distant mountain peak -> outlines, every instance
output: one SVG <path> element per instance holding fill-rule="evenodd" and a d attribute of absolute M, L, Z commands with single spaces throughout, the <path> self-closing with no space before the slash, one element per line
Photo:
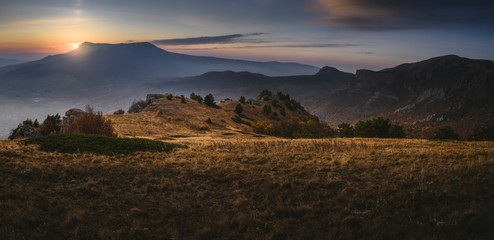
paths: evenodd
<path fill-rule="evenodd" d="M 155 49 L 164 51 L 166 51 L 156 46 L 151 43 L 147 42 L 124 43 L 113 44 L 107 43 L 98 43 L 88 42 L 86 41 L 81 44 L 78 49 L 81 50 L 98 50 L 110 48 L 123 48 L 121 47 L 132 49 Z"/>
<path fill-rule="evenodd" d="M 325 66 L 321 68 L 316 74 L 317 75 L 327 75 L 337 73 L 341 72 L 339 70 L 333 67 L 327 66 Z"/>

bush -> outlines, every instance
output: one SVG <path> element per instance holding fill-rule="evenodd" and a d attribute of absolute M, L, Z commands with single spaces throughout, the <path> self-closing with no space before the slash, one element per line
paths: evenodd
<path fill-rule="evenodd" d="M 242 119 L 240 116 L 236 115 L 230 119 L 232 119 L 232 121 L 233 121 L 240 124 L 244 124 L 249 126 L 252 125 L 248 122 Z"/>
<path fill-rule="evenodd" d="M 56 151 L 64 153 L 89 153 L 109 155 L 123 154 L 127 154 L 140 151 L 153 152 L 168 152 L 177 147 L 186 147 L 182 145 L 166 143 L 159 141 L 135 138 L 119 138 L 97 135 L 75 134 L 68 133 L 70 134 L 63 134 L 51 135 L 33 138 L 24 141 L 25 144 L 38 144 L 41 146 L 41 150 L 52 152 Z"/>
<path fill-rule="evenodd" d="M 33 121 L 29 119 L 27 119 L 21 123 L 23 124 L 21 125 L 32 126 L 33 126 Z"/>
<path fill-rule="evenodd" d="M 434 132 L 434 135 L 429 139 L 434 140 L 458 140 L 459 138 L 459 134 L 450 126 L 446 126 L 438 128 L 438 130 Z"/>
<path fill-rule="evenodd" d="M 263 113 L 267 114 L 267 115 L 271 114 L 272 110 L 271 106 L 267 105 L 264 105 L 263 109 Z"/>
<path fill-rule="evenodd" d="M 190 96 L 191 99 L 195 100 L 199 103 L 202 104 L 203 99 L 200 95 L 196 95 L 193 91 Z"/>
<path fill-rule="evenodd" d="M 204 103 L 209 106 L 214 107 L 216 107 L 217 106 L 213 95 L 211 93 L 207 95 L 206 95 L 204 99 Z"/>
<path fill-rule="evenodd" d="M 378 117 L 371 120 L 360 121 L 356 124 L 354 128 L 355 132 L 355 136 L 359 137 L 374 138 L 404 138 L 405 134 L 403 130 L 403 127 L 397 124 L 392 124 L 390 120 L 382 117 Z"/>
<path fill-rule="evenodd" d="M 286 101 L 290 100 L 290 97 L 287 93 L 286 95 L 281 92 L 277 92 L 277 95 L 280 101 Z"/>
<path fill-rule="evenodd" d="M 70 133 L 91 134 L 104 135 L 104 136 L 117 137 L 111 121 L 103 117 L 101 112 L 96 113 L 88 113 L 79 118 L 76 122 L 69 126 L 68 131 Z"/>
<path fill-rule="evenodd" d="M 470 140 L 479 141 L 494 141 L 494 122 L 493 122 L 481 127 L 477 127 L 474 131 L 473 135 L 469 137 Z"/>
<path fill-rule="evenodd" d="M 122 109 L 118 109 L 120 110 L 117 110 L 112 114 L 117 115 L 121 115 L 125 113 L 126 112 Z"/>
<path fill-rule="evenodd" d="M 148 106 L 148 103 L 146 101 L 142 100 L 134 100 L 132 104 L 128 110 L 128 113 L 137 113 L 141 111 L 146 107 Z"/>
<path fill-rule="evenodd" d="M 284 118 L 286 115 L 286 113 L 285 108 L 281 107 L 280 112 L 280 113 Z"/>
<path fill-rule="evenodd" d="M 242 95 L 239 99 L 239 102 L 243 104 L 247 103 L 246 102 L 246 98 L 243 96 Z"/>
<path fill-rule="evenodd" d="M 186 104 L 186 100 L 184 96 L 185 95 L 181 95 L 181 103 Z"/>
<path fill-rule="evenodd" d="M 168 94 L 166 97 L 167 99 L 171 101 L 173 99 L 173 95 L 172 94 Z"/>
<path fill-rule="evenodd" d="M 57 115 L 48 115 L 47 117 L 40 126 L 40 128 L 39 130 L 42 135 L 48 135 L 53 133 L 57 133 L 60 131 L 61 125 L 61 119 L 59 114 L 55 114 Z"/>
<path fill-rule="evenodd" d="M 333 131 L 330 127 L 325 124 L 321 123 L 318 118 L 314 118 L 309 120 L 301 125 L 301 129 L 299 135 L 299 137 L 304 138 L 319 138 L 330 137 L 334 135 Z"/>
<path fill-rule="evenodd" d="M 241 104 L 237 104 L 235 108 L 234 112 L 239 115 L 242 115 L 243 110 L 243 106 L 242 108 Z"/>
<path fill-rule="evenodd" d="M 405 132 L 404 131 L 403 126 L 401 126 L 397 124 L 392 124 L 394 125 L 391 125 L 388 131 L 387 137 L 392 138 L 405 138 L 406 136 Z"/>
<path fill-rule="evenodd" d="M 355 129 L 350 124 L 346 123 L 342 123 L 338 125 L 338 128 L 337 133 L 339 137 L 348 138 L 356 137 L 355 136 Z"/>
<path fill-rule="evenodd" d="M 209 117 L 205 122 L 209 124 L 212 124 L 212 121 Z"/>
<path fill-rule="evenodd" d="M 272 92 L 268 90 L 262 90 L 259 95 L 259 98 L 262 98 L 266 96 L 270 97 L 272 96 Z"/>

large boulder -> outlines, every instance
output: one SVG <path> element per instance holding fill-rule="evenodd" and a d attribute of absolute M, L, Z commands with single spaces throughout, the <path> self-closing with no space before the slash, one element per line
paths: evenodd
<path fill-rule="evenodd" d="M 19 124 L 17 128 L 13 130 L 12 129 L 12 134 L 8 137 L 10 140 L 26 138 L 37 137 L 41 136 L 41 133 L 35 128 L 31 125 L 25 124 Z"/>
<path fill-rule="evenodd" d="M 80 109 L 76 108 L 73 108 L 66 111 L 65 115 L 62 120 L 61 128 L 60 132 L 62 133 L 66 133 L 71 125 L 76 122 L 79 118 L 87 114 L 86 112 Z"/>

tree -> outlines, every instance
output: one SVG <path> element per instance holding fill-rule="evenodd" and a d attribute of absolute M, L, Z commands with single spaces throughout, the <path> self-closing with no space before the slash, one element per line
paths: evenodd
<path fill-rule="evenodd" d="M 185 95 L 181 95 L 181 103 L 182 103 L 186 104 L 186 100 L 184 96 Z"/>
<path fill-rule="evenodd" d="M 207 95 L 206 95 L 204 99 L 204 103 L 209 106 L 214 107 L 216 106 L 216 103 L 213 95 L 211 93 Z"/>
<path fill-rule="evenodd" d="M 269 113 L 270 115 L 272 111 L 271 106 L 267 105 L 264 105 L 263 110 L 264 113 L 269 115 Z"/>
<path fill-rule="evenodd" d="M 46 119 L 43 122 L 40 127 L 40 133 L 43 135 L 47 135 L 53 133 L 57 133 L 60 131 L 61 123 L 61 119 L 59 114 L 58 113 L 55 115 L 48 115 Z"/>
<path fill-rule="evenodd" d="M 243 111 L 243 106 L 242 108 L 241 104 L 237 104 L 234 111 L 235 113 L 241 116 Z"/>
<path fill-rule="evenodd" d="M 470 140 L 479 141 L 494 141 L 494 122 L 493 122 L 481 127 L 477 127 L 474 131 L 473 135 L 469 137 Z"/>
<path fill-rule="evenodd" d="M 403 127 L 397 124 L 392 124 L 394 125 L 391 125 L 388 131 L 387 136 L 387 137 L 392 138 L 405 138 L 406 136 L 405 132 L 404 131 Z"/>
<path fill-rule="evenodd" d="M 247 103 L 246 102 L 246 98 L 243 96 L 242 95 L 239 99 L 239 102 L 243 104 Z"/>
<path fill-rule="evenodd" d="M 337 133 L 339 137 L 343 137 L 350 138 L 355 137 L 355 130 L 350 124 L 346 123 L 342 123 L 338 125 L 338 128 Z"/>
<path fill-rule="evenodd" d="M 280 113 L 282 116 L 286 116 L 286 113 L 285 108 L 281 107 L 280 112 Z"/>
<path fill-rule="evenodd" d="M 459 134 L 450 126 L 446 126 L 438 128 L 438 130 L 434 132 L 434 135 L 429 139 L 436 140 L 458 140 L 459 136 Z"/>
<path fill-rule="evenodd" d="M 148 103 L 146 101 L 142 100 L 134 100 L 131 105 L 129 109 L 128 108 L 128 113 L 136 113 L 142 111 L 146 106 L 147 108 Z"/>
<path fill-rule="evenodd" d="M 200 95 L 196 95 L 193 91 L 190 96 L 191 99 L 195 100 L 199 103 L 202 104 L 203 99 Z"/>

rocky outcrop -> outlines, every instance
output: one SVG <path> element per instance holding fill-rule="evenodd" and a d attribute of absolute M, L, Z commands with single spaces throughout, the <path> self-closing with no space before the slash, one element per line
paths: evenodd
<path fill-rule="evenodd" d="M 78 119 L 88 113 L 80 109 L 76 108 L 73 108 L 66 111 L 65 115 L 62 120 L 61 129 L 61 133 L 66 133 L 71 125 L 77 121 Z"/>
<path fill-rule="evenodd" d="M 35 128 L 31 125 L 23 124 L 19 124 L 17 128 L 12 131 L 12 134 L 8 137 L 10 140 L 28 138 L 33 137 L 37 137 L 41 136 L 41 133 Z"/>

